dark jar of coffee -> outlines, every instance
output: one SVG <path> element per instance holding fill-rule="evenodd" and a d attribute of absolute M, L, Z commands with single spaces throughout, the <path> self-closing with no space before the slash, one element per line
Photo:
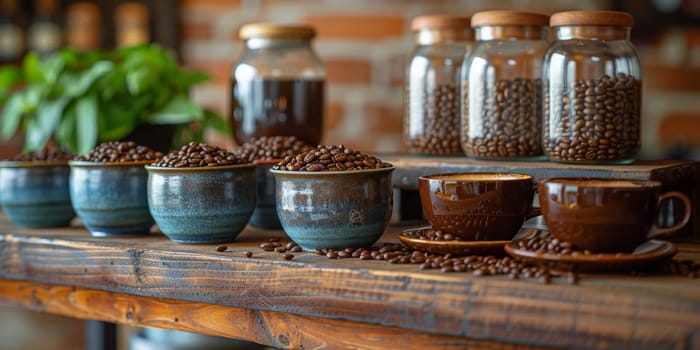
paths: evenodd
<path fill-rule="evenodd" d="M 600 163 L 623 164 L 633 162 L 640 148 L 641 68 L 638 53 L 630 41 L 630 32 L 633 25 L 633 17 L 625 12 L 602 11 L 570 11 L 553 14 L 549 22 L 554 31 L 555 39 L 547 50 L 544 63 L 545 97 L 543 144 L 546 155 L 551 161 L 578 163 Z"/>
<path fill-rule="evenodd" d="M 414 33 L 416 42 L 407 71 L 407 82 L 404 100 L 404 139 L 408 147 L 415 152 L 433 155 L 453 155 L 462 153 L 459 137 L 459 72 L 465 52 L 469 52 L 473 36 L 469 17 L 441 15 L 418 16 L 413 20 L 411 26 Z"/>
<path fill-rule="evenodd" d="M 244 51 L 232 69 L 231 106 L 230 113 L 235 141 L 240 145 L 254 137 L 271 136 L 295 136 L 311 145 L 319 144 L 322 138 L 324 111 L 324 93 L 325 71 L 321 61 L 312 48 L 311 42 L 316 33 L 313 28 L 305 26 L 264 23 L 255 23 L 242 26 L 238 36 L 245 41 Z"/>
<path fill-rule="evenodd" d="M 465 153 L 471 157 L 489 159 L 532 159 L 543 156 L 541 144 L 542 106 L 542 63 L 547 46 L 546 37 L 549 16 L 533 13 L 506 11 L 487 11 L 477 13 L 472 16 L 471 24 L 475 31 L 476 42 L 473 51 L 463 63 L 462 78 L 461 142 Z"/>

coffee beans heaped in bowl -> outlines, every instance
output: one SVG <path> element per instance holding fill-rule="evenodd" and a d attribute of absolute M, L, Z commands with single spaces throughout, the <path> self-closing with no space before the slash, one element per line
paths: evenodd
<path fill-rule="evenodd" d="M 232 241 L 245 227 L 255 207 L 255 165 L 224 149 L 215 146 L 193 142 L 164 156 L 160 161 L 146 167 L 148 174 L 148 203 L 150 211 L 161 231 L 171 240 L 181 243 L 208 243 Z"/>
<path fill-rule="evenodd" d="M 373 156 L 341 146 L 328 146 L 320 145 L 314 150 L 287 158 L 275 166 L 271 172 L 276 178 L 276 208 L 282 227 L 292 240 L 307 251 L 317 248 L 361 247 L 370 245 L 379 239 L 390 219 L 392 207 L 392 190 L 391 177 L 394 167 Z"/>
<path fill-rule="evenodd" d="M 258 138 L 254 138 L 242 145 L 235 152 L 239 157 L 256 163 L 256 207 L 249 221 L 251 226 L 273 229 L 281 228 L 275 208 L 275 181 L 273 176 L 269 172 L 270 168 L 280 160 L 286 157 L 309 151 L 314 148 L 294 136 L 266 136 Z"/>
<path fill-rule="evenodd" d="M 148 209 L 146 194 L 147 190 L 147 175 L 144 165 L 156 160 L 163 155 L 147 147 L 128 141 L 113 141 L 100 144 L 91 151 L 69 162 L 71 170 L 70 187 L 70 194 L 73 207 L 91 234 L 95 236 L 105 236 L 129 234 L 144 234 L 149 232 L 153 221 Z"/>
<path fill-rule="evenodd" d="M 68 226 L 75 213 L 71 205 L 69 190 L 69 168 L 67 162 L 72 156 L 56 148 L 48 148 L 42 150 L 15 156 L 12 160 L 0 161 L 0 204 L 10 220 L 17 226 L 26 227 L 57 227 Z"/>

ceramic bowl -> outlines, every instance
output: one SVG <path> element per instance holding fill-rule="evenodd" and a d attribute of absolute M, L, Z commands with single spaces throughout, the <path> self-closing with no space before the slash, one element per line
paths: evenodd
<path fill-rule="evenodd" d="M 68 226 L 75 213 L 71 205 L 69 190 L 69 168 L 67 162 L 0 161 L 0 204 L 10 220 L 17 226 L 33 228 L 60 227 Z"/>
<path fill-rule="evenodd" d="M 79 161 L 70 161 L 71 176 L 70 181 L 70 196 L 73 207 L 85 226 L 93 236 L 104 236 L 138 234 L 147 234 L 154 222 L 148 210 L 146 192 L 147 174 L 143 165 L 149 162 L 110 163 Z"/>
<path fill-rule="evenodd" d="M 256 206 L 250 219 L 249 224 L 252 226 L 268 229 L 279 229 L 281 226 L 275 207 L 275 180 L 273 175 L 269 172 L 273 165 L 278 163 L 281 160 L 255 160 L 256 170 Z"/>
<path fill-rule="evenodd" d="M 148 206 L 160 230 L 175 243 L 208 243 L 232 241 L 241 232 L 248 222 L 255 207 L 255 165 L 251 164 L 212 167 L 170 168 L 166 167 L 146 166 L 148 173 Z"/>
<path fill-rule="evenodd" d="M 294 242 L 307 251 L 326 248 L 368 247 L 379 239 L 389 222 L 393 206 L 391 175 L 395 167 L 354 171 L 322 172 L 308 172 L 271 170 L 276 182 L 276 210 L 283 229 Z"/>

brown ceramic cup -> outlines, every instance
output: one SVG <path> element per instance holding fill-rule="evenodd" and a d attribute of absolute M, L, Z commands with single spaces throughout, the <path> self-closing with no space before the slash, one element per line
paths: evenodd
<path fill-rule="evenodd" d="M 419 177 L 419 192 L 423 211 L 434 229 L 455 235 L 466 241 L 491 241 L 512 239 L 521 227 L 527 217 L 533 215 L 531 208 L 535 188 L 532 176 L 524 174 L 484 173 L 447 173 Z"/>
<path fill-rule="evenodd" d="M 556 238 L 570 242 L 578 248 L 600 253 L 623 252 L 631 252 L 642 243 L 654 237 L 675 232 L 687 223 L 691 213 L 690 200 L 680 192 L 661 192 L 661 183 L 656 181 L 640 180 L 624 180 L 581 178 L 556 178 L 538 182 L 538 192 L 542 213 L 552 235 Z M 684 217 L 674 225 L 669 227 L 660 227 L 656 225 L 660 204 L 672 198 L 680 200 L 684 207 Z"/>

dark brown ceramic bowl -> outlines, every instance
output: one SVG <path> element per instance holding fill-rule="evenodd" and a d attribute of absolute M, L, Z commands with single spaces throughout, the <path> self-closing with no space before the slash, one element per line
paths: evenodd
<path fill-rule="evenodd" d="M 637 246 L 653 237 L 674 232 L 684 226 L 688 221 L 690 214 L 690 202 L 684 194 L 677 192 L 661 193 L 661 183 L 656 181 L 583 178 L 556 178 L 538 182 L 538 192 L 541 209 L 551 234 L 557 238 L 572 243 L 578 248 L 602 253 L 619 252 L 632 252 Z M 679 222 L 672 226 L 662 228 L 655 225 L 659 206 L 662 202 L 671 198 L 679 199 L 685 207 L 684 216 Z"/>
<path fill-rule="evenodd" d="M 524 174 L 486 173 L 447 173 L 419 177 L 419 190 L 422 208 L 433 229 L 453 234 L 467 241 L 495 241 L 512 239 L 530 213 L 534 190 L 534 184 L 532 176 Z"/>

